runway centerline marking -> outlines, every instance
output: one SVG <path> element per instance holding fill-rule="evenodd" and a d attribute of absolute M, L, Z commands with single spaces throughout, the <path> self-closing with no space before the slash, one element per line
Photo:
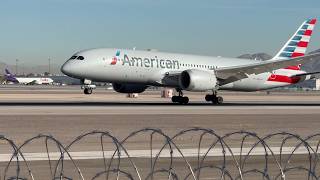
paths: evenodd
<path fill-rule="evenodd" d="M 80 151 L 78 152 L 69 152 L 72 159 L 75 160 L 90 160 L 103 159 L 103 151 Z M 272 151 L 275 155 L 280 155 L 280 147 L 270 147 L 271 151 L 269 150 L 265 151 L 264 147 L 256 147 L 250 152 L 250 156 L 264 156 L 267 152 L 270 156 Z M 28 161 L 43 161 L 48 160 L 48 154 L 43 152 L 37 153 L 23 153 L 24 158 Z M 294 154 L 299 155 L 307 154 L 310 152 L 304 147 L 300 147 L 295 150 L 295 147 L 283 147 L 281 154 L 284 155 L 289 155 L 294 151 Z M 151 158 L 150 150 L 127 150 L 130 158 Z M 252 148 L 242 148 L 242 154 L 241 152 L 241 148 L 231 148 L 231 154 L 229 149 L 225 148 L 225 156 L 229 157 L 233 155 L 234 156 L 240 156 L 241 153 L 243 156 L 247 155 Z M 195 149 L 180 149 L 184 157 L 189 158 L 198 157 L 198 149 L 194 148 Z M 210 150 L 207 155 L 209 157 L 219 157 L 223 156 L 223 148 L 216 148 Z M 49 152 L 50 160 L 60 160 L 61 152 Z M 8 162 L 12 158 L 12 154 L 0 154 L 0 162 Z M 113 154 L 115 159 L 118 158 L 118 154 L 113 151 L 104 151 L 105 158 L 108 159 L 112 158 Z M 164 158 L 170 158 L 171 154 L 169 149 L 165 149 L 160 153 L 159 157 Z M 182 156 L 177 149 L 173 149 L 172 153 L 172 157 L 177 158 L 181 158 Z M 202 147 L 199 152 L 200 157 L 205 155 L 208 149 Z M 124 150 L 120 150 L 120 158 L 128 158 L 128 157 Z M 156 157 L 160 150 L 158 149 L 153 149 L 152 152 L 153 152 L 152 157 Z M 70 158 L 65 152 L 64 156 L 64 160 L 70 160 Z M 21 162 L 22 158 L 19 154 L 19 159 Z M 13 161 L 16 161 L 16 158 L 13 158 Z M 312 152 L 309 148 L 311 155 Z M 312 149 L 316 149 L 313 146 Z"/>

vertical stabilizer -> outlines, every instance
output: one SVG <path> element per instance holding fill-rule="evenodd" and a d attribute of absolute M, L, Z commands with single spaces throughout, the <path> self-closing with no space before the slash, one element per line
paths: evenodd
<path fill-rule="evenodd" d="M 19 82 L 16 77 L 12 74 L 10 72 L 6 67 L 5 72 L 5 77 L 6 81 L 15 83 L 19 83 Z"/>
<path fill-rule="evenodd" d="M 272 58 L 273 60 L 282 59 L 288 59 L 296 57 L 304 56 L 306 52 L 306 50 L 310 41 L 311 36 L 315 25 L 317 20 L 317 19 L 312 18 L 314 19 L 309 19 L 304 22 L 303 23 L 295 33 L 284 46 L 276 55 L 276 56 Z"/>

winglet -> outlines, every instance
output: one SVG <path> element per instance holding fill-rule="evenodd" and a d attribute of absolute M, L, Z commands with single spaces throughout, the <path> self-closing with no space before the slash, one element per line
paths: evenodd
<path fill-rule="evenodd" d="M 315 25 L 317 21 L 318 20 L 314 18 L 304 21 L 303 23 L 296 32 L 276 55 L 276 56 L 272 58 L 273 60 L 284 59 L 288 59 L 296 57 L 304 56 L 306 52 L 306 50 L 310 41 L 311 36 Z"/>

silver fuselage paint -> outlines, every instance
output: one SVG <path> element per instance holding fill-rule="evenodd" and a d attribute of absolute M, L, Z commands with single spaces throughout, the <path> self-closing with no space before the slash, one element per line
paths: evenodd
<path fill-rule="evenodd" d="M 102 48 L 98 49 L 95 49 L 80 51 L 73 56 L 83 56 L 85 60 L 68 60 L 63 66 L 69 73 L 66 75 L 81 79 L 89 79 L 94 81 L 107 82 L 137 83 L 156 86 L 166 86 L 162 84 L 162 80 L 167 73 L 178 72 L 189 69 L 197 69 L 205 71 L 213 71 L 217 68 L 227 67 L 252 64 L 253 60 L 246 59 L 230 58 L 204 56 L 183 54 L 158 52 L 156 51 L 144 51 L 120 49 L 115 49 Z M 289 85 L 288 83 L 278 82 L 271 82 L 267 81 L 271 74 L 293 75 L 303 73 L 303 71 L 284 69 L 280 69 L 273 72 L 268 72 L 255 75 L 249 75 L 249 77 L 238 81 L 221 86 L 219 89 L 239 91 L 253 91 L 262 90 Z M 172 85 L 172 87 L 177 87 L 177 85 Z"/>

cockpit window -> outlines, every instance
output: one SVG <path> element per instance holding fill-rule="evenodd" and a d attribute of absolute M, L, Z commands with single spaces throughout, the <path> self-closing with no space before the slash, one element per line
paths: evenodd
<path fill-rule="evenodd" d="M 82 56 L 80 56 L 76 59 L 80 60 L 84 60 L 84 57 Z"/>
<path fill-rule="evenodd" d="M 72 56 L 70 59 L 70 60 L 75 59 L 78 57 L 76 56 Z"/>

